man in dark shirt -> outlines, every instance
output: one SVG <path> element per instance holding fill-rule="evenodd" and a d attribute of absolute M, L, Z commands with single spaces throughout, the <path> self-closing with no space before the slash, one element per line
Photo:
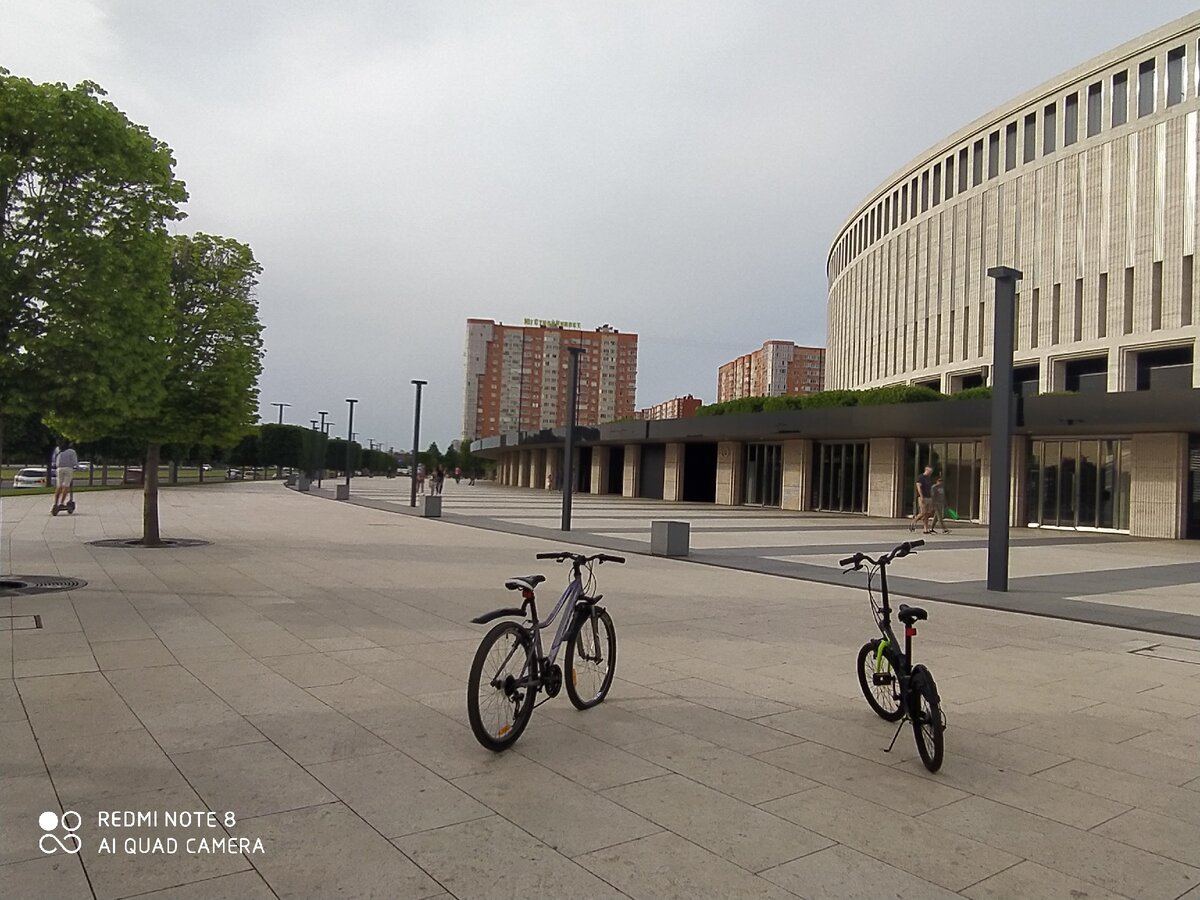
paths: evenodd
<path fill-rule="evenodd" d="M 930 517 L 932 513 L 932 478 L 933 470 L 931 466 L 926 466 L 922 474 L 918 476 L 915 484 L 919 506 L 919 516 L 923 524 L 923 530 L 925 534 L 933 533 L 930 527 Z"/>

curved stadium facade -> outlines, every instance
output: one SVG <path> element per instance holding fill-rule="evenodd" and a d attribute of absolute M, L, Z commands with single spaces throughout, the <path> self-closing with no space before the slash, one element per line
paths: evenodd
<path fill-rule="evenodd" d="M 987 382 L 994 285 L 985 275 L 990 266 L 1019 268 L 1015 364 L 1023 393 L 1138 390 L 1155 385 L 1194 386 L 1193 347 L 1198 333 L 1194 258 L 1197 233 L 1197 115 L 1200 105 L 1200 15 L 1192 15 L 1099 57 L 989 113 L 907 165 L 873 192 L 837 233 L 828 258 L 829 297 L 827 386 L 853 388 L 902 383 L 925 384 L 948 393 Z"/>

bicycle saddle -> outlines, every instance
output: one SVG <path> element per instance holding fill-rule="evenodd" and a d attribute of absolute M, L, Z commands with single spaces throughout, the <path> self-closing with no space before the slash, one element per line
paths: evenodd
<path fill-rule="evenodd" d="M 520 590 L 527 589 L 531 591 L 538 585 L 547 579 L 544 575 L 537 574 L 533 575 L 521 576 L 511 578 L 505 582 L 505 587 L 510 590 Z"/>
<path fill-rule="evenodd" d="M 916 621 L 922 621 L 928 618 L 927 610 L 917 607 L 911 607 L 904 604 L 900 604 L 897 618 L 903 623 L 907 625 L 911 625 Z"/>

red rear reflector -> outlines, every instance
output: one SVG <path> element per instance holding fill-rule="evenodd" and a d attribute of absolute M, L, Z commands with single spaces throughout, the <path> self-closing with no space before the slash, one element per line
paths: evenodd
<path fill-rule="evenodd" d="M 906 636 L 908 637 L 917 636 L 917 631 L 914 627 L 910 626 L 906 628 Z"/>

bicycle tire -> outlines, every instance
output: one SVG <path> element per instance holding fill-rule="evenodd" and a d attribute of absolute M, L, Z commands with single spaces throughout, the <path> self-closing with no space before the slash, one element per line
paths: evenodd
<path fill-rule="evenodd" d="M 532 643 L 525 629 L 514 622 L 500 622 L 484 636 L 476 652 L 470 671 L 467 690 L 468 717 L 473 734 L 481 745 L 494 752 L 500 752 L 512 746 L 524 731 L 530 720 L 536 695 L 536 688 L 527 688 L 522 692 L 513 692 L 511 685 L 493 686 L 497 680 L 505 681 L 520 677 L 534 669 L 534 653 Z M 492 650 L 499 648 L 500 668 L 483 682 L 484 668 L 497 665 L 495 661 L 489 666 Z M 510 635 L 512 640 L 507 649 L 500 642 Z M 485 702 L 481 707 L 481 688 L 491 688 L 482 692 Z M 516 662 L 515 670 L 507 665 Z M 511 706 L 511 719 L 507 711 Z"/>
<path fill-rule="evenodd" d="M 924 765 L 931 772 L 936 772 L 941 767 L 944 756 L 944 724 L 937 692 L 931 677 L 926 674 L 926 678 L 918 680 L 914 685 L 910 697 L 911 712 L 910 716 L 918 751 Z"/>
<path fill-rule="evenodd" d="M 617 649 L 615 630 L 611 618 L 606 610 L 598 610 L 589 615 L 581 617 L 568 640 L 565 662 L 564 682 L 570 702 L 579 710 L 587 710 L 602 702 L 610 689 L 615 674 Z M 607 652 L 607 667 L 602 670 L 601 666 L 605 660 Z M 584 691 L 580 691 L 580 679 L 583 683 Z"/>
<path fill-rule="evenodd" d="M 864 696 L 872 710 L 881 718 L 890 722 L 899 721 L 903 715 L 903 706 L 899 693 L 899 684 L 898 679 L 887 656 L 883 656 L 883 670 L 891 675 L 890 686 L 873 685 L 871 676 L 875 673 L 877 648 L 881 642 L 878 638 L 868 642 L 859 650 L 857 661 L 857 669 L 859 684 Z"/>

